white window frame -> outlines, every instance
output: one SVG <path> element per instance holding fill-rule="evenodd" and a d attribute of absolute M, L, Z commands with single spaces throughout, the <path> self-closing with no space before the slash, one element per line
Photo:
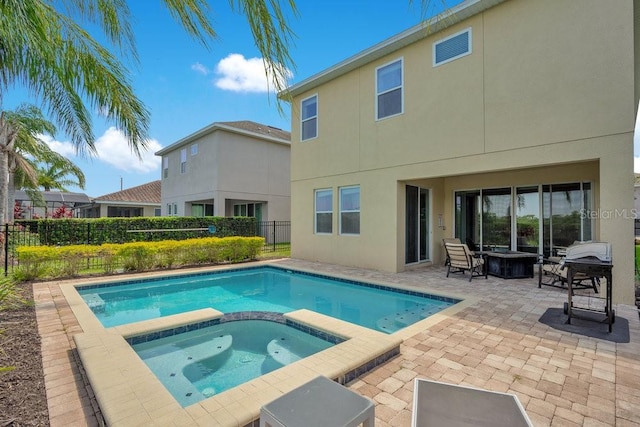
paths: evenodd
<path fill-rule="evenodd" d="M 404 58 L 400 57 L 377 67 L 375 70 L 375 86 L 374 90 L 376 95 L 375 96 L 375 120 L 378 121 L 383 120 L 404 114 Z M 378 75 L 380 70 L 398 62 L 400 62 L 400 77 L 401 81 L 399 86 L 394 87 L 378 93 Z M 378 100 L 380 96 L 399 89 L 401 95 L 400 106 L 400 111 L 396 113 L 382 117 L 379 116 L 378 106 L 379 104 Z"/>
<path fill-rule="evenodd" d="M 180 152 L 180 173 L 185 175 L 186 171 L 187 151 L 187 149 L 186 148 L 182 148 Z"/>
<path fill-rule="evenodd" d="M 171 203 L 168 203 L 166 204 L 167 216 L 171 216 L 172 214 L 172 207 Z"/>
<path fill-rule="evenodd" d="M 328 235 L 333 234 L 333 188 L 323 188 L 314 190 L 314 233 L 321 235 Z M 330 192 L 331 200 L 331 209 L 326 211 L 319 211 L 317 205 L 317 195 L 321 192 Z M 331 214 L 331 232 L 326 232 L 318 231 L 317 218 L 319 214 L 327 214 Z"/>
<path fill-rule="evenodd" d="M 191 145 L 190 152 L 191 156 L 196 156 L 198 153 L 198 144 L 196 143 Z"/>
<path fill-rule="evenodd" d="M 163 159 L 163 178 L 168 178 L 168 174 L 169 164 L 168 160 L 169 160 L 167 156 L 164 156 Z"/>
<path fill-rule="evenodd" d="M 177 216 L 178 214 L 178 208 L 176 203 L 173 203 L 173 216 Z"/>
<path fill-rule="evenodd" d="M 300 106 L 300 141 L 307 141 L 318 138 L 318 117 L 319 113 L 318 109 L 319 105 L 318 100 L 318 95 L 317 93 L 302 100 L 301 99 Z M 315 97 L 316 113 L 314 116 L 307 117 L 303 117 L 304 110 L 302 106 L 304 102 L 309 100 Z M 315 135 L 312 137 L 304 138 L 303 127 L 304 123 L 314 119 L 315 119 Z"/>
<path fill-rule="evenodd" d="M 360 232 L 356 233 L 347 233 L 343 232 L 342 221 L 342 213 L 353 213 L 357 212 L 359 215 L 359 228 L 360 230 L 361 220 L 360 216 L 361 210 L 361 189 L 360 185 L 350 185 L 352 186 L 339 187 L 338 191 L 339 197 L 339 235 L 345 235 L 356 236 L 360 235 Z M 343 190 L 355 189 L 353 188 L 358 188 L 358 198 L 359 202 L 357 211 L 356 209 L 344 210 L 342 204 L 343 204 L 342 195 Z"/>
<path fill-rule="evenodd" d="M 432 46 L 432 59 L 433 67 L 440 66 L 471 54 L 473 45 L 472 40 L 472 27 L 469 27 L 452 35 L 434 42 Z M 436 63 L 436 46 L 464 33 L 468 33 L 468 44 L 469 48 L 467 52 L 458 55 L 450 58 L 446 60 Z"/>

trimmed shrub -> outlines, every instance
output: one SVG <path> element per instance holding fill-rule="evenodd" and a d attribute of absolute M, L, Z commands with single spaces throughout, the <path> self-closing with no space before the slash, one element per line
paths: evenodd
<path fill-rule="evenodd" d="M 205 264 L 216 264 L 224 262 L 238 262 L 255 259 L 264 245 L 264 237 L 208 237 L 204 238 L 177 241 L 169 240 L 158 242 L 133 242 L 121 244 L 87 245 L 75 245 L 59 247 L 49 246 L 26 246 L 17 248 L 18 265 L 14 271 L 14 277 L 21 281 L 47 278 L 74 277 L 80 275 L 86 262 L 87 268 L 94 260 L 96 265 L 100 265 L 106 274 L 114 272 L 119 268 L 131 272 L 140 272 L 160 268 L 173 268 L 181 266 Z"/>

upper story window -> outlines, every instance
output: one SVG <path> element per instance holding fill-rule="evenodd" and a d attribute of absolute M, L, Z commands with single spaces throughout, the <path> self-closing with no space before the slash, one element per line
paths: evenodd
<path fill-rule="evenodd" d="M 187 152 L 186 147 L 185 149 L 181 149 L 180 156 L 180 173 L 182 174 L 186 173 L 186 166 Z"/>
<path fill-rule="evenodd" d="M 194 156 L 198 154 L 198 143 L 191 145 L 191 156 Z"/>
<path fill-rule="evenodd" d="M 470 54 L 472 50 L 471 36 L 472 36 L 471 27 L 441 40 L 434 42 L 433 47 L 433 67 L 441 65 Z"/>
<path fill-rule="evenodd" d="M 340 187 L 340 234 L 360 234 L 360 186 Z"/>
<path fill-rule="evenodd" d="M 302 100 L 301 105 L 301 140 L 303 141 L 317 137 L 317 121 L 318 117 L 317 106 L 317 95 Z"/>
<path fill-rule="evenodd" d="M 400 59 L 382 66 L 376 69 L 376 115 L 377 119 L 381 119 L 403 113 L 403 61 Z"/>
<path fill-rule="evenodd" d="M 333 209 L 333 189 L 320 189 L 315 191 L 315 233 L 320 234 L 328 234 L 332 233 Z"/>
<path fill-rule="evenodd" d="M 168 157 L 164 156 L 166 157 L 163 157 L 163 178 L 167 178 L 168 176 Z"/>

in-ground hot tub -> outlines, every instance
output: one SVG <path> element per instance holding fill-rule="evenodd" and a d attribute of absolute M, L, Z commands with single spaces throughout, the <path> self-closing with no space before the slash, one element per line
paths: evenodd
<path fill-rule="evenodd" d="M 304 332 L 284 323 L 268 320 L 237 320 L 158 338 L 156 333 L 148 339 L 137 337 L 132 346 L 139 356 L 180 404 L 185 407 L 330 347 L 343 340 L 337 337 Z"/>

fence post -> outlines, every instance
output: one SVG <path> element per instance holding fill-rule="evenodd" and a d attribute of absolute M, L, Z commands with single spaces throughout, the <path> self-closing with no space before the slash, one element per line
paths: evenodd
<path fill-rule="evenodd" d="M 276 249 L 276 222 L 274 219 L 273 224 L 273 250 L 275 253 Z"/>
<path fill-rule="evenodd" d="M 4 273 L 5 277 L 8 276 L 8 259 L 9 237 L 9 224 L 5 223 L 5 228 L 4 232 L 5 236 L 4 243 L 4 267 L 5 271 Z"/>

